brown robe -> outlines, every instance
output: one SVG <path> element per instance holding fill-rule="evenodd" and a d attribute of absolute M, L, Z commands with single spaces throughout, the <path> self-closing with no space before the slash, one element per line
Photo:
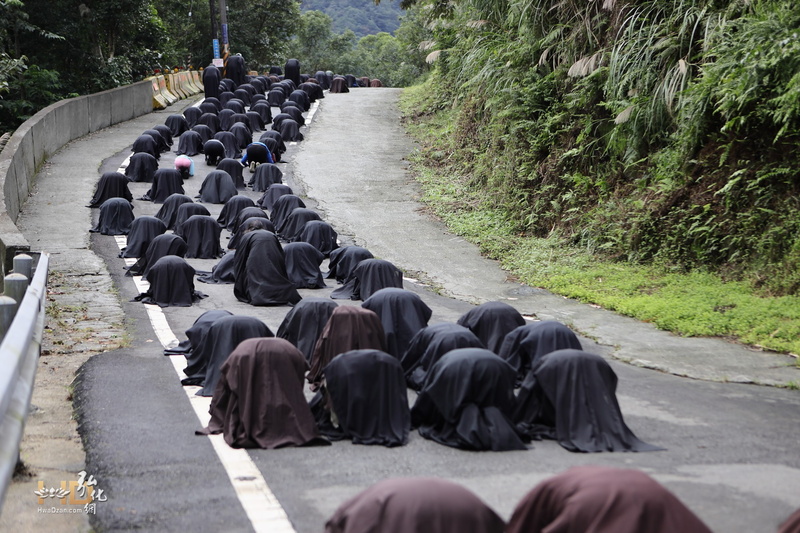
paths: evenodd
<path fill-rule="evenodd" d="M 323 380 L 323 370 L 333 358 L 342 353 L 353 350 L 370 349 L 386 350 L 385 334 L 379 317 L 375 312 L 357 306 L 339 306 L 334 310 L 319 337 L 315 346 L 311 361 L 311 367 L 307 378 L 312 390 L 318 390 Z"/>
<path fill-rule="evenodd" d="M 325 533 L 419 533 L 503 533 L 504 521 L 471 491 L 450 481 L 436 478 L 395 478 L 379 482 L 342 504 L 327 522 Z"/>
<path fill-rule="evenodd" d="M 800 533 L 800 509 L 798 509 L 783 523 L 781 525 L 777 533 Z"/>
<path fill-rule="evenodd" d="M 506 529 L 506 533 L 566 533 L 571 532 L 598 533 L 711 533 L 710 529 L 674 495 L 646 474 L 638 470 L 596 466 L 581 466 L 572 468 L 541 483 L 528 493 L 517 506 Z"/>
<path fill-rule="evenodd" d="M 197 434 L 214 434 L 223 433 L 225 441 L 233 448 L 275 448 L 325 443 L 318 433 L 315 422 L 303 393 L 303 380 L 307 365 L 304 355 L 287 341 L 277 338 L 252 338 L 241 342 L 230 355 L 220 369 L 220 378 L 214 392 L 210 407 L 211 419 L 208 426 Z"/>

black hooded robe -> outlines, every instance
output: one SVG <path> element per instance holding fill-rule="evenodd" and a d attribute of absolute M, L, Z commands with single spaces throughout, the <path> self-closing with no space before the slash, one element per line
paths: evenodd
<path fill-rule="evenodd" d="M 238 300 L 253 305 L 294 305 L 302 299 L 286 273 L 285 256 L 277 238 L 274 234 L 264 230 L 256 230 L 244 235 L 237 249 L 235 264 L 235 275 L 234 294 Z"/>
<path fill-rule="evenodd" d="M 532 438 L 548 438 L 557 440 L 562 447 L 572 452 L 655 451 L 663 449 L 639 440 L 625 423 L 616 396 L 617 377 L 606 360 L 600 356 L 576 349 L 563 349 L 542 356 L 526 377 L 518 394 L 514 419 L 519 429 Z"/>
<path fill-rule="evenodd" d="M 507 363 L 488 350 L 477 348 L 464 348 L 451 351 L 443 356 L 433 367 L 411 411 L 412 426 L 419 428 L 420 435 L 444 445 L 462 449 L 504 451 L 527 449 L 511 422 L 515 404 L 513 391 L 515 380 L 514 371 Z"/>

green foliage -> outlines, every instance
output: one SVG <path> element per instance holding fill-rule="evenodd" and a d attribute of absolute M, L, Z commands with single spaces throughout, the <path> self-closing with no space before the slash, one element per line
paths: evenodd
<path fill-rule="evenodd" d="M 402 10 L 396 2 L 390 1 L 381 3 L 362 0 L 302 0 L 301 5 L 302 12 L 319 11 L 324 13 L 330 17 L 332 22 L 332 32 L 341 34 L 350 29 L 354 33 L 357 39 L 369 35 L 383 32 L 392 33 L 399 28 Z"/>
<path fill-rule="evenodd" d="M 331 70 L 337 73 L 347 73 L 360 77 L 379 78 L 385 86 L 405 86 L 411 84 L 428 69 L 419 50 L 419 43 L 412 41 L 426 35 L 419 18 L 415 16 L 405 17 L 399 38 L 385 32 L 374 35 L 369 35 L 358 40 L 353 32 L 348 30 L 341 34 L 335 34 L 332 30 L 332 19 L 320 11 L 307 11 L 301 16 L 298 30 L 290 44 L 288 55 L 299 60 L 303 71 L 312 73 L 318 70 Z"/>
<path fill-rule="evenodd" d="M 36 65 L 25 68 L 17 64 L 14 75 L 8 79 L 8 93 L 5 98 L 0 99 L 0 130 L 7 131 L 12 131 L 40 109 L 64 97 L 62 86 L 57 72 L 43 69 Z"/>
<path fill-rule="evenodd" d="M 800 140 L 800 12 L 793 3 L 770 0 L 755 2 L 696 0 L 579 3 L 548 0 L 462 0 L 446 4 L 428 0 L 417 5 L 427 17 L 437 87 L 428 89 L 454 103 L 452 129 L 445 149 L 436 149 L 470 194 L 482 194 L 514 224 L 513 231 L 539 237 L 556 236 L 591 253 L 601 253 L 608 259 L 670 264 L 684 271 L 700 268 L 718 272 L 727 279 L 746 280 L 765 294 L 799 294 L 800 262 L 798 251 L 800 173 L 794 159 Z"/>
<path fill-rule="evenodd" d="M 573 246 L 554 234 L 542 239 L 520 234 L 518 221 L 510 218 L 508 209 L 498 207 L 486 189 L 470 186 L 470 175 L 457 171 L 461 163 L 452 155 L 455 121 L 461 109 L 441 106 L 440 80 L 435 72 L 425 84 L 406 89 L 400 105 L 410 133 L 417 139 L 419 149 L 410 157 L 412 168 L 423 188 L 423 200 L 432 211 L 446 222 L 452 231 L 479 245 L 483 253 L 500 261 L 503 266 L 523 282 L 625 314 L 685 336 L 721 336 L 735 338 L 742 342 L 784 352 L 800 353 L 800 296 L 764 297 L 757 288 L 746 282 L 727 282 L 717 274 L 702 270 L 686 271 L 663 263 L 641 264 L 611 261 L 589 251 L 587 246 Z M 585 191 L 591 179 L 587 176 L 576 174 L 569 177 L 575 187 Z"/>
<path fill-rule="evenodd" d="M 293 0 L 229 0 L 228 18 L 231 46 L 233 50 L 244 56 L 249 68 L 261 71 L 267 70 L 269 65 L 278 64 L 282 65 L 287 58 L 289 38 L 297 32 L 300 15 L 299 4 Z"/>

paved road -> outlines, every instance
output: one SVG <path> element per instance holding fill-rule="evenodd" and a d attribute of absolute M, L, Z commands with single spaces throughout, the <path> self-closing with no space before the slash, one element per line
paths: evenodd
<path fill-rule="evenodd" d="M 520 497 L 542 479 L 578 463 L 636 467 L 649 472 L 674 492 L 717 532 L 774 531 L 778 523 L 800 504 L 800 392 L 734 383 L 699 381 L 612 361 L 620 380 L 618 395 L 627 423 L 641 439 L 665 447 L 667 451 L 641 454 L 571 454 L 552 442 L 537 442 L 526 452 L 470 453 L 443 447 L 414 434 L 406 447 L 389 449 L 338 442 L 329 447 L 249 451 L 249 457 L 268 484 L 298 533 L 321 531 L 325 520 L 342 501 L 378 480 L 393 476 L 432 475 L 446 477 L 468 486 L 506 518 Z M 418 209 L 415 187 L 404 170 L 403 158 L 412 147 L 399 128 L 394 89 L 366 89 L 326 97 L 301 143 L 291 148 L 284 176 L 339 231 L 342 241 L 362 245 L 436 287 L 435 293 L 409 280 L 406 287 L 419 293 L 434 311 L 432 322 L 454 321 L 474 303 L 502 298 L 528 315 L 564 320 L 583 333 L 584 348 L 604 355 L 699 378 L 766 382 L 797 379 L 783 359 L 712 340 L 680 339 L 621 317 L 507 281 L 503 272 Z M 87 467 L 109 495 L 92 523 L 97 530 L 196 531 L 253 531 L 252 525 L 210 440 L 193 434 L 201 425 L 169 359 L 164 356 L 144 305 L 130 301 L 139 291 L 123 273 L 115 238 L 95 235 L 79 256 L 102 258 L 119 296 L 121 317 L 130 332 L 130 347 L 96 356 L 84 366 L 76 392 L 76 404 L 87 453 Z M 62 212 L 57 219 L 40 212 L 26 214 L 26 225 L 45 249 L 54 240 L 64 243 L 63 248 L 81 250 L 80 239 L 86 239 L 90 216 L 84 208 L 98 169 L 81 167 L 82 155 L 106 153 L 99 172 L 115 170 L 129 153 L 127 147 L 142 130 L 164 121 L 166 113 L 156 113 L 116 128 L 91 142 L 78 142 L 60 154 L 77 165 L 60 172 L 56 162 L 51 174 L 53 189 L 41 184 Z M 288 308 L 256 308 L 234 301 L 231 286 L 197 285 L 211 296 L 190 308 L 166 308 L 166 320 L 177 338 L 204 310 L 221 308 L 262 318 L 274 332 Z M 208 169 L 197 156 L 198 175 L 187 183 L 187 191 L 195 191 Z M 158 206 L 136 201 L 136 215 L 154 214 Z M 189 260 L 198 270 L 210 270 L 215 260 Z M 147 184 L 131 184 L 134 198 L 146 192 Z M 329 294 L 333 287 L 319 291 L 300 291 L 304 296 Z M 161 166 L 171 165 L 172 154 L 163 156 Z M 98 301 L 107 304 L 106 292 L 98 291 Z M 106 269 L 90 264 L 103 278 Z M 64 221 L 74 218 L 80 222 L 76 227 Z M 207 206 L 215 215 L 221 206 Z"/>

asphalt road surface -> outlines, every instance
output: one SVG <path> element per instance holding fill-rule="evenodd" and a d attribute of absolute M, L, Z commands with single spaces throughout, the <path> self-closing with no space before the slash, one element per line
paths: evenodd
<path fill-rule="evenodd" d="M 338 504 L 379 480 L 397 476 L 440 476 L 466 485 L 506 519 L 522 496 L 540 481 L 573 465 L 596 464 L 643 469 L 665 485 L 717 532 L 772 532 L 800 503 L 800 393 L 795 390 L 688 379 L 611 360 L 619 379 L 618 396 L 628 426 L 644 441 L 664 447 L 665 452 L 574 454 L 549 441 L 533 443 L 529 451 L 470 452 L 444 447 L 413 433 L 407 446 L 392 449 L 336 441 L 332 446 L 246 451 L 297 533 L 320 532 Z M 430 219 L 415 201 L 417 189 L 405 170 L 404 158 L 414 146 L 402 133 L 396 102 L 398 91 L 391 89 L 356 89 L 347 94 L 329 94 L 319 106 L 302 142 L 290 147 L 282 166 L 285 181 L 338 230 L 341 242 L 367 246 L 376 256 L 392 261 L 407 273 L 406 288 L 418 292 L 433 311 L 432 323 L 453 322 L 476 302 L 503 299 L 531 317 L 565 319 L 590 336 L 580 337 L 585 349 L 609 357 L 649 360 L 666 347 L 697 361 L 714 350 L 639 325 L 507 280 L 497 265 L 480 257 L 474 247 L 449 234 L 437 221 Z M 203 426 L 195 411 L 204 407 L 182 388 L 171 357 L 162 356 L 162 344 L 171 334 L 153 331 L 150 313 L 142 303 L 131 301 L 140 291 L 125 275 L 116 238 L 94 234 L 90 247 L 105 260 L 117 289 L 131 338 L 130 347 L 96 356 L 83 367 L 75 392 L 77 413 L 87 454 L 87 468 L 104 490 L 108 500 L 98 505 L 92 524 L 97 531 L 268 531 L 292 531 L 246 510 L 247 490 L 236 492 L 232 484 L 249 482 L 254 476 L 227 472 L 210 438 L 193 434 Z M 262 318 L 274 333 L 289 307 L 254 307 L 235 301 L 231 285 L 195 285 L 210 296 L 190 308 L 164 308 L 165 319 L 176 339 L 206 310 L 219 309 Z M 187 194 L 195 195 L 209 167 L 196 155 L 197 175 L 186 182 Z M 130 151 L 109 152 L 99 172 L 117 170 Z M 154 214 L 160 206 L 136 200 L 136 215 Z M 328 296 L 336 284 L 328 279 L 328 289 L 300 291 L 303 296 Z M 217 260 L 190 260 L 195 269 L 209 271 Z M 130 187 L 135 199 L 145 193 L 149 184 L 133 183 Z M 176 154 L 162 155 L 161 168 L 169 167 Z M 590 315 L 597 326 L 580 328 Z M 206 205 L 215 217 L 223 206 Z M 724 357 L 724 343 L 714 348 Z"/>

